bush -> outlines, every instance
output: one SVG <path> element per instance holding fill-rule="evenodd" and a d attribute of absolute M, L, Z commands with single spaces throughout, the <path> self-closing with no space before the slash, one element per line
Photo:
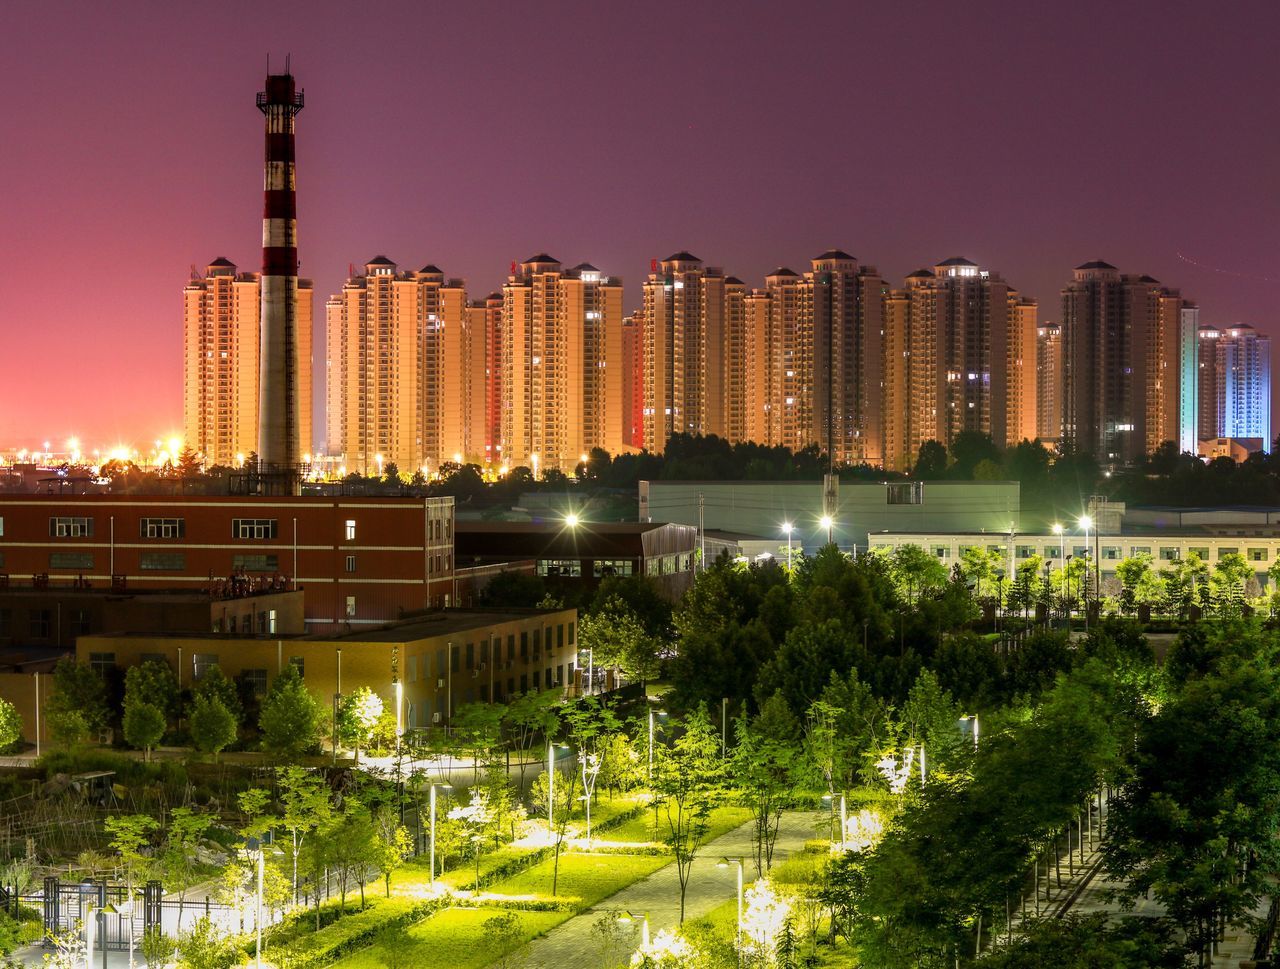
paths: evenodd
<path fill-rule="evenodd" d="M 15 707 L 8 700 L 0 699 L 0 753 L 6 753 L 17 747 L 22 738 L 22 720 Z"/>

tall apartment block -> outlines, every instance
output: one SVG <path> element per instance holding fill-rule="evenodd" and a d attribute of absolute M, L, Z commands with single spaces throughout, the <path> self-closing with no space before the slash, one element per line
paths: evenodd
<path fill-rule="evenodd" d="M 202 455 L 206 464 L 233 467 L 258 449 L 258 428 L 261 294 L 259 272 L 239 272 L 235 264 L 220 257 L 208 265 L 203 276 L 194 278 L 184 287 L 184 441 Z M 295 371 L 300 400 L 299 415 L 300 442 L 308 452 L 312 446 L 311 394 L 312 390 L 312 290 L 310 280 L 298 280 Z"/>
<path fill-rule="evenodd" d="M 1271 339 L 1247 324 L 1235 324 L 1227 327 L 1202 326 L 1198 331 L 1199 349 L 1198 374 L 1199 398 L 1198 433 L 1201 440 L 1224 439 L 1256 441 L 1261 449 L 1269 453 L 1272 445 L 1270 375 Z"/>
<path fill-rule="evenodd" d="M 552 257 L 539 253 L 514 268 L 503 288 L 501 393 L 502 409 L 501 462 L 512 467 L 523 465 L 540 470 L 555 468 L 570 474 L 584 454 L 599 446 L 615 454 L 621 449 L 623 429 L 622 330 L 622 286 L 620 280 L 606 276 L 587 262 L 567 270 Z"/>
<path fill-rule="evenodd" d="M 890 292 L 885 298 L 884 351 L 884 463 L 888 469 L 903 470 L 911 466 L 921 443 L 933 438 L 947 447 L 963 430 L 989 434 L 998 446 L 1007 446 L 1036 434 L 1036 385 L 1031 363 L 1035 360 L 1036 302 L 1022 297 L 1000 277 L 965 259 L 954 258 L 908 275 L 904 288 Z"/>
<path fill-rule="evenodd" d="M 649 451 L 662 454 L 668 439 L 676 433 L 725 435 L 723 358 L 725 277 L 721 269 L 704 266 L 700 259 L 683 250 L 654 265 L 643 286 L 644 440 Z"/>
<path fill-rule="evenodd" d="M 1166 288 L 1150 276 L 1122 274 L 1112 265 L 1098 259 L 1075 268 L 1072 281 L 1062 290 L 1063 384 L 1063 433 L 1082 450 L 1092 452 L 1101 462 L 1134 462 L 1152 451 L 1163 441 L 1182 442 L 1189 410 L 1183 403 L 1184 356 L 1195 343 L 1186 337 L 1196 318 L 1196 307 L 1185 302 L 1177 290 Z"/>
<path fill-rule="evenodd" d="M 622 388 L 623 445 L 631 448 L 642 449 L 644 445 L 643 311 L 623 318 L 621 343 L 622 353 L 621 380 Z"/>
<path fill-rule="evenodd" d="M 467 310 L 473 341 L 478 333 L 483 333 L 484 344 L 483 403 L 482 429 L 479 434 L 483 441 L 483 457 L 486 465 L 497 461 L 501 439 L 502 397 L 502 363 L 503 341 L 502 318 L 503 298 L 501 293 L 493 292 L 483 300 L 472 301 Z"/>
<path fill-rule="evenodd" d="M 448 279 L 432 264 L 417 272 L 403 272 L 383 255 L 366 263 L 363 274 L 352 275 L 325 307 L 329 347 L 328 448 L 349 470 L 374 475 L 391 462 L 407 473 L 422 469 L 429 472 L 445 461 L 482 457 L 482 425 L 475 415 L 484 411 L 485 333 L 474 332 L 462 280 Z"/>
<path fill-rule="evenodd" d="M 1037 328 L 1036 366 L 1036 437 L 1046 442 L 1056 442 L 1062 434 L 1062 329 L 1057 323 L 1047 322 Z"/>

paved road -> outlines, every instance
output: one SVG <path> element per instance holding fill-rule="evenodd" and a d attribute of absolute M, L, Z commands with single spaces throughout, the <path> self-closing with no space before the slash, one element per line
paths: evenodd
<path fill-rule="evenodd" d="M 604 911 L 615 909 L 648 914 L 651 933 L 677 926 L 680 915 L 680 897 L 678 871 L 672 863 L 569 920 L 530 944 L 522 959 L 522 965 L 536 969 L 598 969 L 603 964 L 598 939 L 592 936 L 592 926 Z M 692 866 L 687 894 L 685 918 L 694 919 L 736 896 L 736 869 L 718 868 L 716 862 L 723 856 L 747 856 L 751 854 L 751 827 L 748 823 L 712 842 L 700 851 Z M 816 824 L 826 821 L 827 814 L 789 813 L 782 818 L 774 856 L 775 864 L 792 852 L 802 848 L 805 841 L 819 836 Z M 639 945 L 638 930 L 635 937 L 626 956 Z M 746 879 L 751 881 L 754 870 L 747 862 Z"/>

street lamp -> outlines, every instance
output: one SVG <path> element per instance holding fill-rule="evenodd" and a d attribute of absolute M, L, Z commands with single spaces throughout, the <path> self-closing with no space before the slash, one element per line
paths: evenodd
<path fill-rule="evenodd" d="M 827 544 L 832 544 L 833 540 L 833 534 L 834 520 L 831 515 L 824 514 L 820 519 L 819 523 L 822 528 L 826 530 L 827 536 Z"/>
<path fill-rule="evenodd" d="M 792 564 L 792 537 L 793 525 L 789 522 L 784 522 L 782 528 L 787 540 L 787 568 L 789 572 Z"/>
<path fill-rule="evenodd" d="M 650 785 L 652 786 L 654 738 L 655 712 L 658 717 L 664 717 L 668 715 L 665 710 L 654 711 L 651 707 L 648 716 L 648 757 L 647 778 Z"/>
<path fill-rule="evenodd" d="M 627 911 L 617 917 L 617 921 L 627 924 L 635 923 L 637 922 L 641 923 L 641 947 L 646 948 L 650 945 L 649 926 L 649 919 L 647 913 L 635 913 Z"/>
<path fill-rule="evenodd" d="M 571 529 L 576 528 L 580 521 L 579 516 L 575 513 L 570 513 L 565 516 L 564 522 L 567 527 Z"/>
<path fill-rule="evenodd" d="M 586 652 L 588 660 L 587 683 L 587 694 L 594 694 L 594 680 L 593 657 L 593 647 L 585 647 L 582 651 Z"/>
<path fill-rule="evenodd" d="M 255 953 L 255 964 L 257 969 L 261 969 L 262 963 L 261 957 L 262 951 L 262 915 L 266 849 L 271 843 L 270 832 L 263 838 L 250 837 L 246 839 L 246 852 L 256 863 L 256 898 L 255 921 L 256 944 Z"/>
<path fill-rule="evenodd" d="M 725 856 L 717 863 L 717 867 L 726 868 L 736 865 L 737 885 L 737 918 L 735 930 L 735 947 L 739 953 L 739 962 L 741 962 L 741 939 L 743 916 L 743 859 L 739 857 L 732 857 Z"/>
<path fill-rule="evenodd" d="M 554 801 L 555 751 L 557 747 L 566 750 L 570 749 L 565 745 L 557 745 L 548 741 L 548 833 L 550 838 L 554 839 Z"/>
<path fill-rule="evenodd" d="M 430 786 L 429 794 L 430 808 L 430 884 L 433 888 L 435 884 L 436 834 L 437 806 L 436 789 L 451 790 L 453 785 L 446 783 L 438 783 L 432 782 Z"/>
<path fill-rule="evenodd" d="M 979 726 L 979 719 L 977 715 L 968 715 L 960 718 L 960 723 L 971 723 L 974 747 L 975 751 L 978 749 L 980 727 Z"/>
<path fill-rule="evenodd" d="M 1085 572 L 1087 577 L 1090 553 L 1089 539 L 1090 531 L 1094 524 L 1092 518 L 1086 514 L 1079 519 L 1079 525 L 1083 529 L 1085 537 L 1085 544 L 1086 566 Z M 1087 593 L 1088 588 L 1087 583 L 1084 586 L 1084 593 L 1082 597 L 1084 605 L 1084 631 L 1088 634 L 1089 616 L 1089 605 Z"/>

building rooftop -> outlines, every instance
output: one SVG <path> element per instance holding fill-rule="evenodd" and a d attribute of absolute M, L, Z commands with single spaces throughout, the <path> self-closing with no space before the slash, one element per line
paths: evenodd
<path fill-rule="evenodd" d="M 684 250 L 683 250 L 667 257 L 663 262 L 702 262 L 699 258 Z"/>
<path fill-rule="evenodd" d="M 583 262 L 576 266 L 572 267 L 572 271 L 583 272 L 601 272 L 598 268 L 587 262 Z"/>
<path fill-rule="evenodd" d="M 438 274 L 443 275 L 443 271 L 438 267 L 433 264 L 428 264 L 418 271 L 423 274 Z"/>
<path fill-rule="evenodd" d="M 921 268 L 907 275 L 905 278 L 909 279 L 918 278 L 933 278 L 935 275 L 933 271 Z"/>
<path fill-rule="evenodd" d="M 798 277 L 797 273 L 786 267 L 779 267 L 769 274 L 769 277 Z"/>
<path fill-rule="evenodd" d="M 1113 270 L 1117 270 L 1115 266 L 1102 260 L 1093 260 L 1080 265 L 1075 268 L 1078 270 L 1092 270 L 1096 269 Z"/>
<path fill-rule="evenodd" d="M 551 264 L 560 265 L 560 261 L 543 252 L 530 257 L 524 261 L 524 264 Z"/>
<path fill-rule="evenodd" d="M 839 249 L 831 249 L 813 258 L 815 261 L 836 260 L 855 261 L 855 257 Z"/>
<path fill-rule="evenodd" d="M 937 264 L 939 266 L 964 266 L 975 267 L 978 265 L 972 261 L 962 257 L 951 257 Z"/>
<path fill-rule="evenodd" d="M 395 263 L 383 255 L 378 255 L 365 264 L 368 266 L 395 266 Z"/>
<path fill-rule="evenodd" d="M 215 267 L 224 268 L 226 267 L 235 268 L 235 264 L 226 258 L 224 257 L 218 257 L 208 265 L 210 268 Z"/>
<path fill-rule="evenodd" d="M 726 284 L 733 285 L 745 285 L 745 283 L 739 278 L 735 276 L 728 276 L 725 280 Z"/>

